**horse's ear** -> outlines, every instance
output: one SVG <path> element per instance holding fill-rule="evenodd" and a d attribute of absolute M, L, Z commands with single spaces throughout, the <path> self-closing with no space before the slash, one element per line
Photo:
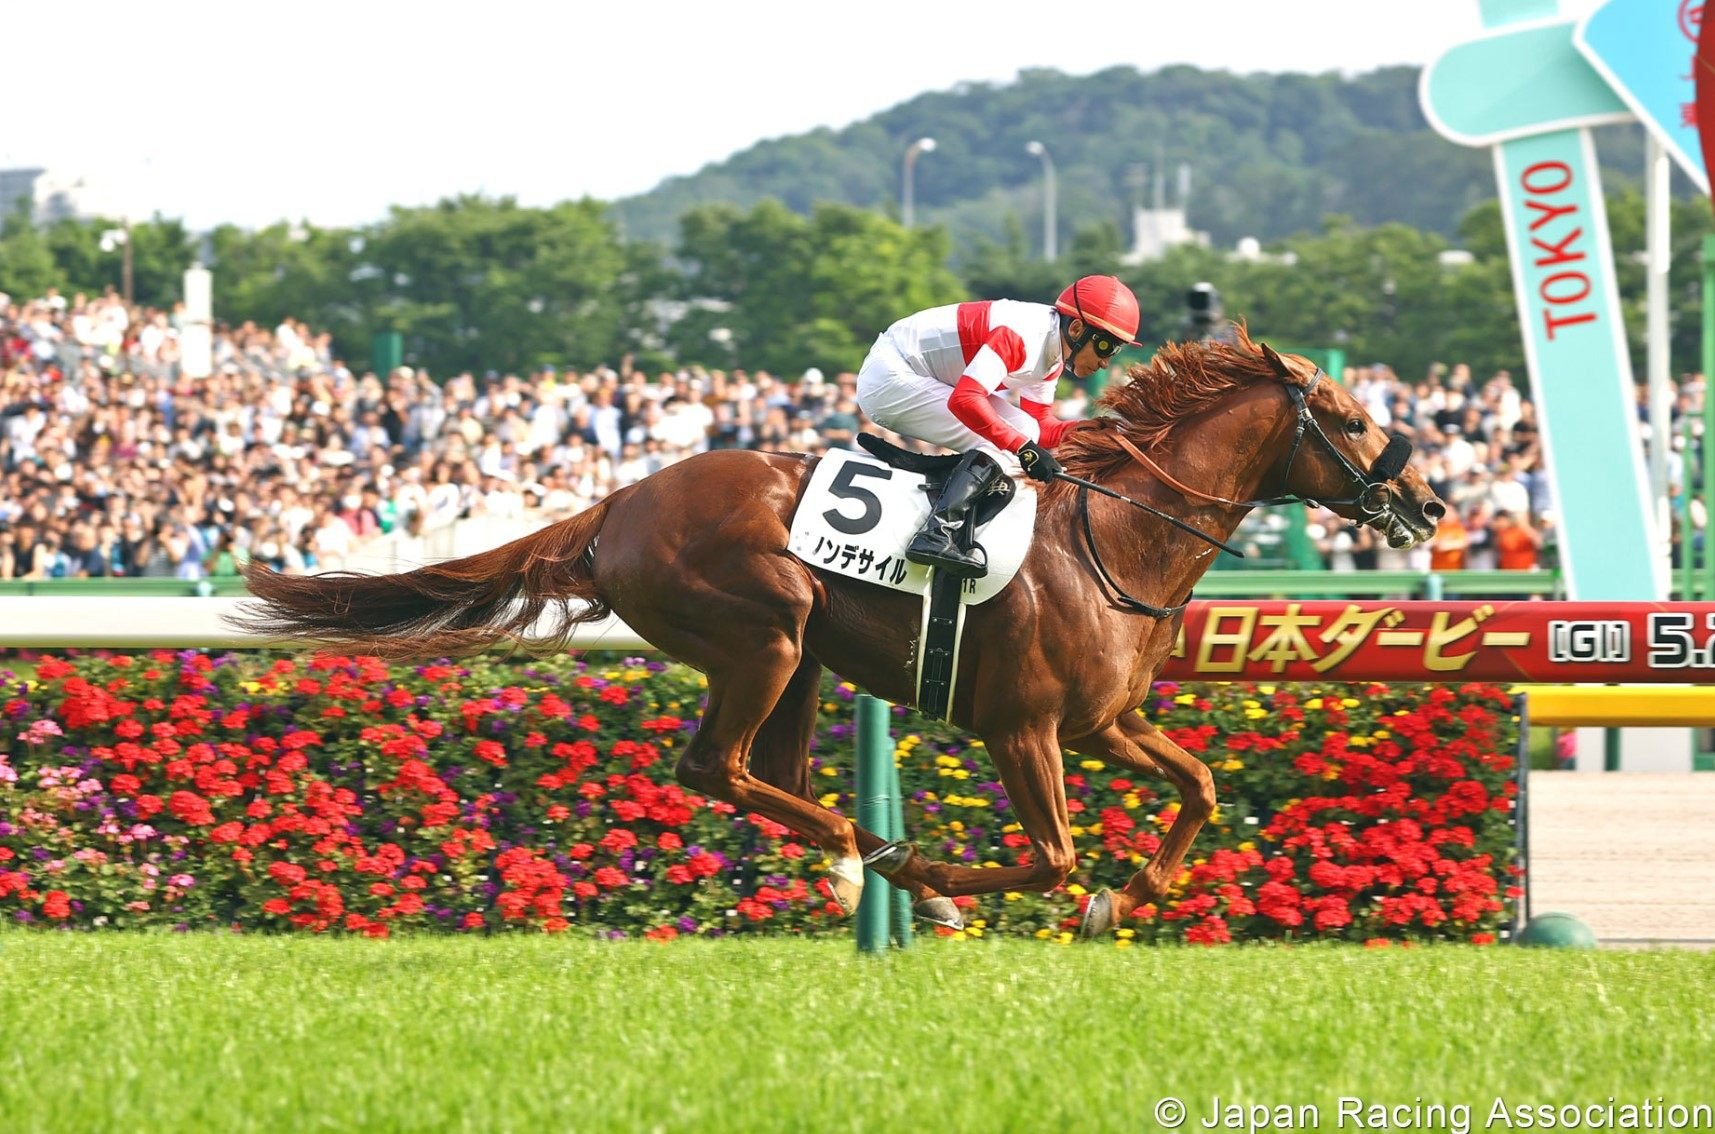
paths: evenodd
<path fill-rule="evenodd" d="M 1292 373 L 1280 355 L 1276 352 L 1266 343 L 1259 343 L 1262 354 L 1272 367 L 1278 376 L 1284 379 L 1289 379 L 1293 377 Z"/>

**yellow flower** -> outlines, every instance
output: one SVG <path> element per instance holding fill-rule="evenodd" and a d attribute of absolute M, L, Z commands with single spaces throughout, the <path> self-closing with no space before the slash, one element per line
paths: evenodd
<path fill-rule="evenodd" d="M 1024 895 L 1020 892 L 1013 891 L 1003 892 L 1003 900 L 1010 902 L 1020 900 Z"/>
<path fill-rule="evenodd" d="M 944 754 L 937 757 L 935 762 L 938 767 L 947 768 L 957 768 L 962 766 L 960 760 L 954 756 Z"/>
<path fill-rule="evenodd" d="M 1068 945 L 1073 941 L 1073 934 L 1069 931 L 1062 931 L 1053 938 L 1057 944 Z"/>
<path fill-rule="evenodd" d="M 1022 831 L 1022 826 L 1017 823 L 1008 823 L 1001 828 L 1003 833 L 1016 833 Z"/>
<path fill-rule="evenodd" d="M 1256 850 L 1256 844 L 1252 841 L 1247 840 L 1238 844 L 1238 849 L 1243 852 L 1247 852 Z"/>
<path fill-rule="evenodd" d="M 975 919 L 969 923 L 969 926 L 980 930 L 986 928 L 986 919 Z"/>
<path fill-rule="evenodd" d="M 1122 939 L 1129 939 L 1135 937 L 1135 930 L 1128 927 L 1122 927 L 1115 930 L 1116 936 Z"/>
<path fill-rule="evenodd" d="M 1261 708 L 1260 702 L 1252 699 L 1247 699 L 1242 702 L 1242 707 L 1248 710 L 1253 710 Z"/>
<path fill-rule="evenodd" d="M 1048 928 L 1042 928 L 1035 931 L 1034 936 L 1038 939 L 1046 940 L 1053 936 L 1053 931 Z"/>
<path fill-rule="evenodd" d="M 1319 697 L 1308 699 L 1304 704 L 1304 709 L 1311 711 L 1318 710 L 1323 707 L 1323 700 Z"/>
<path fill-rule="evenodd" d="M 984 929 L 973 924 L 972 926 L 967 926 L 963 932 L 966 936 L 974 938 L 979 938 L 983 936 Z"/>
<path fill-rule="evenodd" d="M 1191 705 L 1195 703 L 1197 697 L 1192 693 L 1182 693 L 1175 698 L 1175 703 L 1182 705 Z"/>
<path fill-rule="evenodd" d="M 1360 700 L 1352 698 L 1344 698 L 1341 703 L 1346 708 L 1354 708 L 1359 707 L 1362 703 Z"/>
<path fill-rule="evenodd" d="M 831 701 L 822 703 L 822 711 L 830 713 L 834 712 L 838 707 L 836 703 Z"/>
<path fill-rule="evenodd" d="M 1258 687 L 1258 691 L 1265 695 L 1272 695 L 1277 691 L 1277 687 L 1272 685 L 1262 685 Z"/>
<path fill-rule="evenodd" d="M 830 808 L 834 806 L 838 803 L 840 796 L 838 792 L 824 794 L 817 799 L 820 805 L 826 808 Z"/>
<path fill-rule="evenodd" d="M 819 769 L 819 774 L 826 776 L 832 776 L 837 775 L 839 770 L 834 765 L 825 765 Z"/>
<path fill-rule="evenodd" d="M 1133 947 L 1133 941 L 1128 938 L 1121 938 L 1116 940 L 1114 944 L 1116 948 L 1129 948 Z"/>
<path fill-rule="evenodd" d="M 1092 759 L 1087 759 L 1080 762 L 1080 767 L 1085 770 L 1090 771 L 1098 771 L 1103 769 L 1104 765 L 1101 761 Z"/>
<path fill-rule="evenodd" d="M 1265 718 L 1268 714 L 1267 711 L 1259 707 L 1252 707 L 1245 710 L 1245 717 L 1252 720 Z"/>
<path fill-rule="evenodd" d="M 1141 800 L 1137 793 L 1133 792 L 1128 792 L 1122 798 L 1122 804 L 1125 809 L 1130 810 L 1137 809 L 1141 804 Z"/>
<path fill-rule="evenodd" d="M 1245 766 L 1243 762 L 1236 758 L 1229 758 L 1220 765 L 1221 769 L 1225 771 L 1235 771 L 1242 770 Z"/>
<path fill-rule="evenodd" d="M 1075 825 L 1069 828 L 1069 832 L 1072 837 L 1077 838 L 1082 837 L 1085 833 L 1085 827 Z"/>
<path fill-rule="evenodd" d="M 1348 737 L 1348 747 L 1361 749 L 1367 747 L 1372 743 L 1370 738 L 1354 734 Z"/>
<path fill-rule="evenodd" d="M 1089 892 L 1078 883 L 1069 883 L 1066 888 L 1067 892 L 1073 896 L 1081 896 Z"/>
<path fill-rule="evenodd" d="M 962 833 L 964 829 L 962 821 L 956 820 L 950 820 L 947 825 L 950 830 L 957 833 Z"/>
<path fill-rule="evenodd" d="M 1378 740 L 1390 739 L 1392 735 L 1391 731 L 1384 729 L 1377 729 L 1372 734 L 1373 739 Z"/>
<path fill-rule="evenodd" d="M 1324 769 L 1321 778 L 1327 781 L 1333 781 L 1339 777 L 1341 769 L 1338 765 L 1331 764 Z"/>

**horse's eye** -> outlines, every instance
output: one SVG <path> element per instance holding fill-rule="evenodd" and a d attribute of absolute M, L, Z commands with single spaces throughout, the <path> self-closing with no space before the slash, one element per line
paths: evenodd
<path fill-rule="evenodd" d="M 1348 435 L 1355 438 L 1363 435 L 1366 431 L 1366 426 L 1364 422 L 1358 419 L 1351 419 L 1346 423 L 1345 430 Z"/>

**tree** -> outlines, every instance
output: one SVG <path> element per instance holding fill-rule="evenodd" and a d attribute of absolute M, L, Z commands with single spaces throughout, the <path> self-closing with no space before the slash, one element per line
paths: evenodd
<path fill-rule="evenodd" d="M 764 201 L 746 214 L 729 205 L 704 206 L 685 215 L 677 255 L 682 267 L 681 299 L 687 310 L 668 336 L 682 360 L 757 367 L 792 376 L 813 365 L 830 372 L 857 368 L 870 341 L 894 321 L 912 311 L 962 299 L 965 291 L 946 265 L 951 250 L 945 233 L 938 229 L 906 229 L 888 217 L 847 206 L 819 205 L 807 220 L 776 202 Z"/>

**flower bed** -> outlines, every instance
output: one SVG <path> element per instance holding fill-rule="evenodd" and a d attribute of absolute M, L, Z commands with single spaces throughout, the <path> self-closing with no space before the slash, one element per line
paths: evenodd
<path fill-rule="evenodd" d="M 828 897 L 821 852 L 774 823 L 679 788 L 671 768 L 694 729 L 704 690 L 700 674 L 655 662 L 554 660 L 389 667 L 373 659 L 165 652 L 42 660 L 32 682 L 0 674 L 0 917 L 35 926 L 229 928 L 387 935 L 401 930 L 586 932 L 620 936 L 849 932 L 850 924 Z M 1510 877 L 1514 738 L 1509 699 L 1492 687 L 1158 685 L 1143 711 L 1214 770 L 1220 804 L 1174 894 L 1140 911 L 1117 939 L 1215 942 L 1247 938 L 1494 939 Z M 1082 860 L 1064 891 L 962 899 L 970 931 L 1069 939 L 1084 892 L 1122 883 L 1156 846 L 1177 811 L 1167 784 L 1137 782 L 1093 762 L 1068 756 L 1068 796 Z M 978 741 L 895 709 L 894 724 L 909 829 L 928 853 L 967 863 L 1012 863 L 1029 851 Z M 853 736 L 850 687 L 829 680 L 812 770 L 824 804 L 849 811 Z"/>

